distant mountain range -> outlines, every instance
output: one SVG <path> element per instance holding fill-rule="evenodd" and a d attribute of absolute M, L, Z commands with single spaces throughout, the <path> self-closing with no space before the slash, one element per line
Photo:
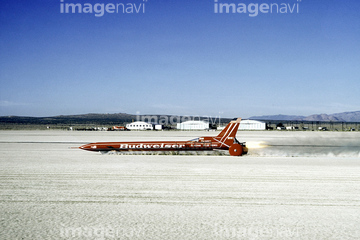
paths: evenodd
<path fill-rule="evenodd" d="M 184 116 L 162 115 L 153 115 L 149 114 L 145 115 L 138 115 L 123 113 L 106 114 L 96 113 L 88 113 L 90 114 L 68 115 L 64 115 L 45 117 L 35 117 L 13 116 L 0 116 L 0 123 L 7 124 L 37 124 L 41 125 L 60 124 L 66 125 L 77 124 L 92 124 L 115 125 L 121 125 L 132 122 L 137 120 L 150 122 L 154 123 L 158 122 L 163 124 L 167 124 L 166 119 L 170 119 L 175 122 L 181 122 Z M 232 119 L 226 118 L 221 118 L 221 123 L 227 123 Z M 195 117 L 196 120 L 208 120 L 208 117 Z M 214 117 L 213 121 L 219 122 Z"/>
<path fill-rule="evenodd" d="M 356 111 L 352 112 L 348 112 L 331 114 L 316 114 L 308 116 L 285 115 L 278 115 L 258 116 L 254 116 L 249 118 L 249 119 L 264 120 L 273 120 L 294 121 L 323 121 L 344 122 L 360 122 L 360 111 Z"/>
<path fill-rule="evenodd" d="M 40 125 L 49 124 L 93 124 L 116 125 L 128 123 L 142 118 L 142 116 L 132 114 L 120 113 L 108 114 L 88 113 L 90 114 L 69 115 L 65 115 L 45 117 L 33 117 L 11 116 L 0 116 L 0 124 L 42 124 Z M 255 116 L 248 118 L 251 119 L 257 120 L 290 121 L 319 121 L 348 122 L 360 122 L 360 110 L 355 112 L 348 112 L 332 114 L 318 114 L 307 116 L 281 115 L 259 116 Z M 175 116 L 167 115 L 151 115 L 158 119 L 160 119 L 166 116 L 169 118 Z M 222 118 L 221 121 L 224 122 L 228 122 L 232 119 Z M 174 118 L 181 118 L 181 116 L 178 116 Z"/>
<path fill-rule="evenodd" d="M 131 122 L 136 119 L 136 115 L 134 115 L 123 113 L 108 114 L 88 113 L 90 114 L 68 115 L 64 115 L 45 117 L 34 117 L 12 116 L 4 116 L 0 117 L 0 123 L 24 124 L 120 124 L 126 122 Z"/>

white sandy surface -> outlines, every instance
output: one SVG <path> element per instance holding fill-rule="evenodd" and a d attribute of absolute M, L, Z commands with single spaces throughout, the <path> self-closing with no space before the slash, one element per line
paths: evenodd
<path fill-rule="evenodd" d="M 1 239 L 360 239 L 360 134 L 356 132 L 347 133 L 323 132 L 238 132 L 237 138 L 259 148 L 250 148 L 249 155 L 241 157 L 221 156 L 116 155 L 107 155 L 70 148 L 91 142 L 106 141 L 185 140 L 208 135 L 216 135 L 218 132 L 78 132 L 56 131 L 0 131 L 0 187 Z"/>

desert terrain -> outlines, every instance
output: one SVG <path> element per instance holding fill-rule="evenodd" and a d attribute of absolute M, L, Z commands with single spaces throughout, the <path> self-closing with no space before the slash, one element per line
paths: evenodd
<path fill-rule="evenodd" d="M 74 148 L 86 143 L 105 141 L 186 140 L 201 136 L 215 135 L 219 132 L 182 132 L 176 131 L 164 132 L 79 132 L 50 130 L 46 131 L 0 131 L 0 183 L 1 239 L 360 239 L 360 132 L 282 132 L 273 131 L 247 132 L 238 132 L 237 139 L 248 142 L 249 154 L 243 157 L 191 155 L 104 155 Z"/>

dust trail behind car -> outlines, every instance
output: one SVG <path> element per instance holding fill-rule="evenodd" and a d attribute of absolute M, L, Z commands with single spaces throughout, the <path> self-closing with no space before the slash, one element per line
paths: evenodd
<path fill-rule="evenodd" d="M 252 141 L 247 139 L 249 150 L 249 154 L 253 156 L 286 157 L 360 157 L 360 133 L 350 132 L 263 132 L 259 135 L 259 139 Z M 251 138 L 253 138 L 257 135 L 252 134 Z M 262 140 L 260 137 L 261 134 Z"/>

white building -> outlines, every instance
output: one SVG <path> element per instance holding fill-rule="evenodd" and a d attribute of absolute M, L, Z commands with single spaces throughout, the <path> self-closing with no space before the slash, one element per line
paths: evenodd
<path fill-rule="evenodd" d="M 157 130 L 163 130 L 163 125 L 160 124 L 156 124 L 154 129 Z"/>
<path fill-rule="evenodd" d="M 181 123 L 177 123 L 177 129 L 184 130 L 202 130 L 209 129 L 209 124 L 208 122 L 200 121 L 188 121 Z"/>
<path fill-rule="evenodd" d="M 242 120 L 239 127 L 239 130 L 266 130 L 266 123 L 254 120 Z"/>
<path fill-rule="evenodd" d="M 133 122 L 129 124 L 126 125 L 126 128 L 130 130 L 151 130 L 153 129 L 153 125 L 149 123 L 138 121 L 137 122 Z"/>

